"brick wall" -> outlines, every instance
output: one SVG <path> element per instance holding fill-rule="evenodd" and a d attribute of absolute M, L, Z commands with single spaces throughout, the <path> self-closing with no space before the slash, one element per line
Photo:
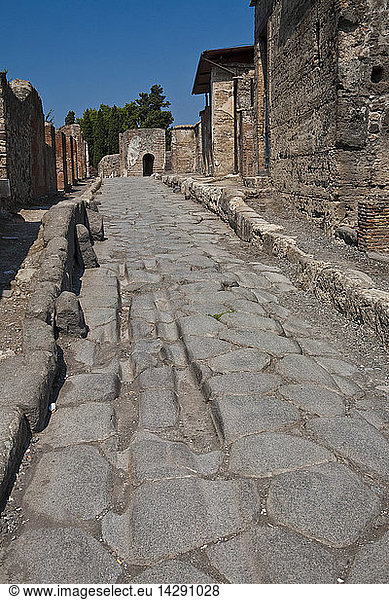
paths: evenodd
<path fill-rule="evenodd" d="M 244 177 L 251 177 L 257 174 L 254 163 L 254 148 L 255 144 L 254 133 L 254 109 L 253 104 L 254 82 L 254 71 L 253 71 L 235 79 L 236 92 L 235 123 L 236 131 L 236 170 Z"/>
<path fill-rule="evenodd" d="M 71 136 L 73 139 L 73 150 L 74 172 L 74 176 L 75 180 L 80 180 L 84 179 L 88 176 L 87 169 L 87 146 L 82 134 L 80 124 L 64 125 L 59 129 L 67 136 Z"/>
<path fill-rule="evenodd" d="M 47 192 L 50 194 L 55 194 L 57 191 L 56 166 L 56 149 L 55 130 L 54 126 L 50 123 L 45 123 L 45 136 L 46 158 L 46 174 Z"/>
<path fill-rule="evenodd" d="M 358 241 L 358 245 L 362 250 L 367 251 L 385 252 L 389 251 L 389 203 L 385 200 L 365 200 L 359 202 L 359 218 Z"/>
<path fill-rule="evenodd" d="M 61 131 L 56 131 L 55 135 L 56 139 L 56 164 L 57 186 L 58 191 L 67 191 L 69 186 L 67 171 L 66 139 L 65 134 Z"/>
<path fill-rule="evenodd" d="M 153 160 L 153 172 L 164 172 L 165 160 L 166 135 L 164 129 L 146 129 L 138 129 L 128 130 L 119 135 L 120 160 L 122 176 L 142 176 L 144 173 L 144 166 L 148 159 Z"/>

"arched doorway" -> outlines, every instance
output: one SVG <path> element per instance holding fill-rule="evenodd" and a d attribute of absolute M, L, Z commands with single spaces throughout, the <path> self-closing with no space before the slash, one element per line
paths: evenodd
<path fill-rule="evenodd" d="M 149 176 L 153 173 L 154 161 L 154 156 L 151 154 L 145 154 L 143 157 L 143 176 Z"/>

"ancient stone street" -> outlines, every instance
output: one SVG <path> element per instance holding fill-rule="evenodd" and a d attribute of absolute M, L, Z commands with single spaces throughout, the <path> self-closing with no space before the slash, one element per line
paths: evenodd
<path fill-rule="evenodd" d="M 0 580 L 8 582 L 63 583 L 388 583 L 389 561 L 388 504 L 389 465 L 387 372 L 378 349 L 372 358 L 359 348 L 343 350 L 348 320 L 327 310 L 327 319 L 312 305 L 311 318 L 305 317 L 311 300 L 295 286 L 279 262 L 244 245 L 216 215 L 151 178 L 134 178 L 105 180 L 100 196 L 107 240 L 94 244 L 100 267 L 86 270 L 81 280 L 80 299 L 89 331 L 85 340 L 60 336 L 66 372 L 48 428 L 33 439 L 2 519 L 19 514 L 3 545 Z"/>

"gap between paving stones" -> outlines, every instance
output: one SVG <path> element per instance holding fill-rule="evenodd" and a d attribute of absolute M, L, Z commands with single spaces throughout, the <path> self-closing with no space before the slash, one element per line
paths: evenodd
<path fill-rule="evenodd" d="M 47 421 L 50 401 L 58 371 L 59 356 L 56 342 L 55 319 L 55 300 L 63 290 L 72 290 L 76 264 L 80 261 L 76 230 L 78 224 L 86 225 L 92 237 L 93 231 L 88 216 L 90 209 L 97 210 L 97 205 L 93 199 L 102 184 L 101 178 L 97 178 L 80 197 L 74 200 L 65 200 L 55 205 L 44 215 L 40 234 L 43 239 L 42 261 L 33 293 L 29 301 L 23 323 L 23 353 L 0 362 L 0 409 L 0 506 L 4 505 L 8 492 L 33 432 L 43 429 Z"/>
<path fill-rule="evenodd" d="M 241 239 L 250 243 L 268 254 L 289 260 L 296 268 L 296 277 L 299 284 L 305 289 L 310 289 L 318 298 L 328 300 L 341 313 L 360 323 L 364 323 L 376 333 L 386 347 L 389 347 L 389 292 L 376 288 L 374 282 L 363 272 L 350 269 L 346 272 L 333 264 L 317 260 L 304 252 L 297 245 L 295 239 L 284 234 L 282 226 L 268 223 L 244 201 L 245 196 L 243 192 L 204 183 L 188 176 L 154 174 L 154 178 L 202 204 L 229 224 Z"/>

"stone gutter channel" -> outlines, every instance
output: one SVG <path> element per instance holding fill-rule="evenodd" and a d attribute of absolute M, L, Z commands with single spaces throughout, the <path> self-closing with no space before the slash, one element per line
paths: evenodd
<path fill-rule="evenodd" d="M 99 177 L 79 198 L 58 203 L 45 213 L 42 223 L 43 250 L 41 264 L 34 291 L 29 301 L 23 323 L 23 354 L 10 357 L 0 363 L 0 510 L 4 506 L 24 454 L 34 433 L 41 431 L 47 424 L 58 380 L 60 376 L 61 356 L 56 341 L 58 332 L 65 327 L 85 327 L 80 310 L 80 323 L 72 323 L 69 318 L 79 306 L 78 300 L 72 291 L 80 272 L 89 266 L 98 266 L 93 247 L 93 239 L 103 239 L 103 226 L 94 197 L 103 182 Z"/>
<path fill-rule="evenodd" d="M 282 226 L 269 223 L 245 202 L 245 194 L 239 190 L 233 190 L 214 185 L 207 185 L 187 175 L 167 175 L 155 174 L 153 177 L 168 186 L 203 205 L 230 225 L 240 238 L 267 253 L 276 257 L 286 259 L 295 266 L 297 283 L 304 289 L 309 289 L 321 300 L 329 301 L 339 312 L 359 323 L 365 324 L 376 333 L 387 349 L 389 345 L 389 292 L 376 288 L 373 281 L 363 272 L 350 269 L 346 271 L 335 264 L 318 260 L 300 249 L 295 239 L 285 234 Z"/>

